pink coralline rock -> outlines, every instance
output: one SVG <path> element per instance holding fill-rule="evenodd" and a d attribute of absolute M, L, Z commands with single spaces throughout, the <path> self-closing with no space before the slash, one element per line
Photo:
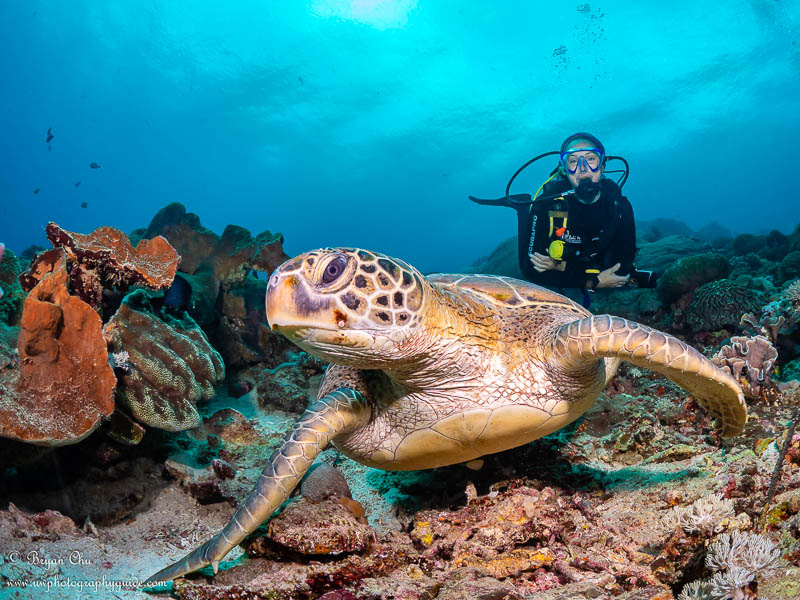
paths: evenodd
<path fill-rule="evenodd" d="M 0 512 L 0 519 L 10 519 L 15 525 L 15 535 L 21 537 L 30 537 L 38 540 L 45 539 L 54 541 L 64 536 L 75 537 L 83 535 L 72 519 L 58 512 L 49 509 L 39 513 L 29 514 L 22 511 L 13 503 L 9 503 L 8 513 Z"/>
<path fill-rule="evenodd" d="M 304 554 L 320 554 L 333 555 L 350 552 L 359 552 L 370 546 L 376 539 L 375 532 L 368 525 L 361 523 L 353 513 L 340 503 L 334 500 L 326 500 L 315 504 L 302 498 L 286 508 L 277 516 L 270 521 L 268 537 L 273 540 L 291 549 Z"/>
<path fill-rule="evenodd" d="M 225 408 L 204 419 L 200 427 L 188 431 L 187 434 L 195 440 L 204 440 L 211 436 L 216 436 L 222 441 L 240 446 L 263 445 L 268 443 L 268 438 L 259 432 L 247 418 L 235 409 Z"/>
<path fill-rule="evenodd" d="M 711 360 L 718 366 L 727 371 L 743 384 L 743 390 L 746 396 L 751 399 L 758 399 L 769 389 L 773 387 L 771 377 L 778 354 L 775 348 L 766 337 L 758 335 L 754 337 L 736 336 L 730 339 L 731 344 L 723 346 L 717 354 Z"/>
<path fill-rule="evenodd" d="M 71 291 L 96 309 L 101 306 L 104 288 L 115 287 L 123 291 L 133 285 L 141 285 L 153 289 L 164 289 L 170 286 L 176 274 L 180 257 L 166 239 L 160 236 L 141 240 L 135 249 L 123 232 L 111 227 L 101 227 L 87 235 L 69 232 L 51 222 L 46 227 L 46 235 L 55 248 L 63 248 L 67 255 Z M 24 290 L 29 291 L 38 281 L 39 264 L 43 261 L 52 262 L 51 253 L 45 252 L 37 258 L 28 270 L 19 277 Z"/>

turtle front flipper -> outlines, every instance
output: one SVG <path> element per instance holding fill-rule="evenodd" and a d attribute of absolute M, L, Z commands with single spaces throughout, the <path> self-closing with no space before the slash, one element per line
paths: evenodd
<path fill-rule="evenodd" d="M 691 393 L 706 411 L 720 419 L 724 438 L 732 437 L 742 432 L 747 416 L 747 411 L 741 386 L 731 375 L 719 368 L 692 347 L 670 335 L 632 321 L 609 315 L 599 315 L 571 322 L 558 328 L 553 343 L 554 359 L 574 368 L 600 358 L 618 358 L 639 366 L 661 373 Z"/>
<path fill-rule="evenodd" d="M 216 575 L 220 560 L 231 550 L 271 516 L 276 509 L 286 500 L 321 451 L 338 435 L 350 432 L 366 424 L 370 415 L 369 404 L 362 393 L 348 388 L 340 388 L 315 401 L 302 415 L 279 449 L 275 452 L 259 478 L 253 490 L 222 531 L 181 560 L 151 576 L 143 585 L 147 586 L 177 578 L 211 564 Z"/>

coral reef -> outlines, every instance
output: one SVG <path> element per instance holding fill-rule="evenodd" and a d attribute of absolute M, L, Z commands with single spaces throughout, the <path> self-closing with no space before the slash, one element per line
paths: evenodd
<path fill-rule="evenodd" d="M 20 537 L 29 536 L 39 539 L 52 540 L 58 539 L 63 536 L 79 536 L 80 531 L 73 520 L 56 511 L 48 509 L 36 514 L 27 514 L 19 509 L 14 503 L 9 503 L 8 510 L 16 528 L 14 533 Z"/>
<path fill-rule="evenodd" d="M 796 280 L 788 285 L 775 299 L 765 305 L 760 311 L 744 314 L 739 324 L 744 328 L 768 338 L 772 343 L 777 345 L 779 336 L 788 336 L 794 333 L 800 320 L 800 281 Z"/>
<path fill-rule="evenodd" d="M 178 251 L 185 258 L 181 265 L 181 270 L 192 275 L 202 265 L 207 265 L 224 288 L 243 282 L 252 270 L 271 272 L 279 265 L 289 258 L 282 250 L 283 234 L 264 231 L 253 238 L 247 229 L 233 225 L 228 225 L 223 232 L 222 236 L 218 236 L 200 224 L 200 219 L 196 214 L 188 213 L 183 205 L 175 202 L 160 210 L 155 216 L 146 230 L 137 230 L 134 234 L 149 237 L 159 235 L 164 236 Z"/>
<path fill-rule="evenodd" d="M 629 319 L 651 322 L 658 318 L 661 308 L 661 301 L 655 289 L 624 289 L 611 292 L 600 289 L 593 299 L 590 309 L 594 314 L 611 314 Z"/>
<path fill-rule="evenodd" d="M 116 382 L 101 331 L 102 324 L 99 316 L 90 306 L 68 292 L 67 256 L 62 249 L 61 256 L 52 266 L 52 271 L 44 275 L 26 298 L 18 343 L 20 367 L 4 376 L 0 390 L 0 436 L 37 444 L 58 445 L 75 443 L 83 439 L 96 429 L 102 418 L 110 416 L 114 408 L 113 394 Z"/>
<path fill-rule="evenodd" d="M 714 574 L 710 579 L 698 580 L 686 585 L 677 600 L 710 600 L 743 599 L 747 597 L 754 597 L 754 580 L 758 577 L 762 577 L 776 565 L 780 552 L 770 540 L 761 535 L 745 532 L 723 533 L 709 548 L 704 564 Z"/>
<path fill-rule="evenodd" d="M 759 294 L 728 279 L 723 279 L 702 284 L 695 292 L 693 298 L 685 314 L 686 322 L 691 326 L 693 331 L 716 330 L 726 327 L 735 328 L 739 325 L 742 315 L 760 310 L 763 303 Z"/>
<path fill-rule="evenodd" d="M 358 519 L 346 506 L 334 499 L 312 502 L 303 498 L 291 504 L 278 515 L 270 521 L 267 537 L 272 540 L 290 549 L 303 554 L 330 555 L 363 551 L 375 541 L 375 531 L 366 524 L 361 523 Z"/>
<path fill-rule="evenodd" d="M 729 345 L 723 346 L 711 360 L 718 366 L 727 371 L 742 383 L 742 387 L 746 397 L 753 399 L 772 397 L 777 396 L 777 390 L 771 379 L 778 353 L 768 339 L 762 336 L 748 337 L 739 336 L 731 338 Z"/>
<path fill-rule="evenodd" d="M 180 431 L 199 426 L 201 421 L 195 405 L 199 400 L 213 397 L 215 384 L 224 378 L 224 365 L 220 356 L 210 345 L 204 333 L 188 314 L 179 319 L 167 314 L 156 315 L 150 302 L 151 297 L 146 290 L 136 290 L 125 297 L 119 309 L 104 327 L 103 332 L 111 352 L 127 352 L 129 369 L 119 374 L 118 398 L 130 411 L 136 420 L 149 426 L 170 431 Z"/>
<path fill-rule="evenodd" d="M 723 519 L 734 517 L 735 513 L 733 501 L 718 494 L 711 496 L 698 498 L 695 502 L 688 506 L 675 506 L 665 518 L 666 524 L 671 529 L 679 527 L 688 533 L 700 533 L 707 536 L 711 535 Z"/>
<path fill-rule="evenodd" d="M 291 357 L 289 361 L 282 363 L 275 367 L 250 371 L 256 382 L 257 397 L 260 404 L 267 408 L 277 408 L 294 413 L 301 413 L 307 406 L 309 397 L 313 397 L 318 387 L 325 368 L 323 362 L 314 356 L 301 351 Z"/>
<path fill-rule="evenodd" d="M 14 326 L 19 324 L 24 298 L 24 293 L 17 279 L 21 271 L 20 263 L 14 253 L 0 244 L 0 322 Z"/>
<path fill-rule="evenodd" d="M 785 255 L 777 266 L 777 274 L 780 281 L 787 281 L 800 276 L 800 250 L 796 250 Z"/>
<path fill-rule="evenodd" d="M 658 292 L 664 303 L 668 305 L 676 301 L 683 295 L 694 290 L 705 283 L 724 278 L 728 275 L 731 269 L 730 263 L 724 255 L 713 252 L 682 258 L 666 270 L 659 279 L 657 288 Z"/>
<path fill-rule="evenodd" d="M 254 238 L 247 229 L 234 225 L 228 225 L 220 236 L 204 227 L 196 214 L 187 212 L 183 205 L 176 202 L 161 209 L 153 218 L 148 228 L 137 230 L 130 235 L 134 238 L 164 235 L 183 257 L 179 268 L 192 288 L 192 303 L 187 309 L 189 313 L 206 332 L 230 369 L 237 369 L 265 362 L 274 367 L 284 359 L 275 361 L 275 355 L 281 355 L 291 346 L 282 336 L 274 335 L 267 326 L 264 305 L 266 279 L 253 276 L 258 272 L 268 274 L 289 257 L 282 250 L 283 236 L 266 230 Z"/>
<path fill-rule="evenodd" d="M 690 236 L 678 235 L 670 235 L 656 241 L 643 244 L 636 257 L 636 263 L 639 268 L 653 271 L 662 274 L 672 265 L 681 259 L 689 256 L 706 253 L 712 250 L 711 246 L 706 242 Z"/>
<path fill-rule="evenodd" d="M 69 290 L 98 311 L 102 304 L 104 289 L 115 288 L 123 292 L 133 285 L 139 285 L 154 289 L 168 288 L 175 277 L 180 259 L 176 251 L 165 238 L 157 236 L 152 239 L 140 240 L 135 250 L 125 234 L 111 227 L 101 227 L 87 235 L 69 232 L 50 222 L 46 228 L 47 236 L 55 248 L 63 248 L 66 253 L 69 276 Z M 27 271 L 19 279 L 25 291 L 31 290 L 38 280 L 39 264 L 42 260 L 47 264 L 52 263 L 52 257 L 45 253 L 38 257 Z"/>
<path fill-rule="evenodd" d="M 201 426 L 189 432 L 190 436 L 197 440 L 205 440 L 212 436 L 222 441 L 241 446 L 261 444 L 265 443 L 263 436 L 256 430 L 252 423 L 245 418 L 240 412 L 230 408 L 225 408 L 204 419 Z"/>
<path fill-rule="evenodd" d="M 0 321 L 0 370 L 10 367 L 13 368 L 17 366 L 18 360 L 18 352 L 16 346 L 19 333 L 19 327 L 11 327 Z"/>
<path fill-rule="evenodd" d="M 264 300 L 266 293 L 267 281 L 249 276 L 245 281 L 231 286 L 221 292 L 221 313 L 216 321 L 213 332 L 213 337 L 228 366 L 235 368 L 266 361 L 271 350 L 270 345 L 279 341 L 270 339 L 275 337 L 269 329 L 266 317 Z"/>

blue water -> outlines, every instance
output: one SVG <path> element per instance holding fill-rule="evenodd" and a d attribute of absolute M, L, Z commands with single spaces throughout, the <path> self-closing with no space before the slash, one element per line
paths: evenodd
<path fill-rule="evenodd" d="M 623 154 L 632 164 L 626 190 L 638 219 L 677 217 L 696 229 L 713 219 L 733 231 L 791 230 L 800 220 L 797 186 L 800 127 L 800 2 L 777 0 L 678 3 L 606 2 L 599 3 L 389 0 L 237 1 L 4 1 L 0 2 L 0 239 L 18 253 L 32 243 L 47 245 L 43 229 L 48 219 L 77 232 L 108 224 L 127 231 L 147 225 L 153 214 L 168 202 L 181 201 L 217 233 L 228 223 L 283 232 L 290 255 L 324 245 L 357 245 L 401 257 L 425 271 L 463 268 L 516 231 L 514 211 L 470 204 L 466 195 L 501 196 L 510 173 L 533 155 L 556 148 L 569 133 L 585 129 L 602 138 L 610 154 Z M 534 191 L 553 165 L 549 162 L 519 179 L 513 191 Z M 52 127 L 51 151 L 44 138 Z"/>

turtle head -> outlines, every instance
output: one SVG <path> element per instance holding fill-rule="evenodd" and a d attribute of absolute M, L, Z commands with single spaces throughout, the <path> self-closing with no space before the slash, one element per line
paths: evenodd
<path fill-rule="evenodd" d="M 416 345 L 412 341 L 420 328 L 420 316 L 425 290 L 424 278 L 413 268 L 402 261 L 364 250 L 345 248 L 326 248 L 305 253 L 284 263 L 273 272 L 269 280 L 266 296 L 266 313 L 271 328 L 289 339 L 308 352 L 332 363 L 368 368 L 382 368 L 411 354 Z"/>

